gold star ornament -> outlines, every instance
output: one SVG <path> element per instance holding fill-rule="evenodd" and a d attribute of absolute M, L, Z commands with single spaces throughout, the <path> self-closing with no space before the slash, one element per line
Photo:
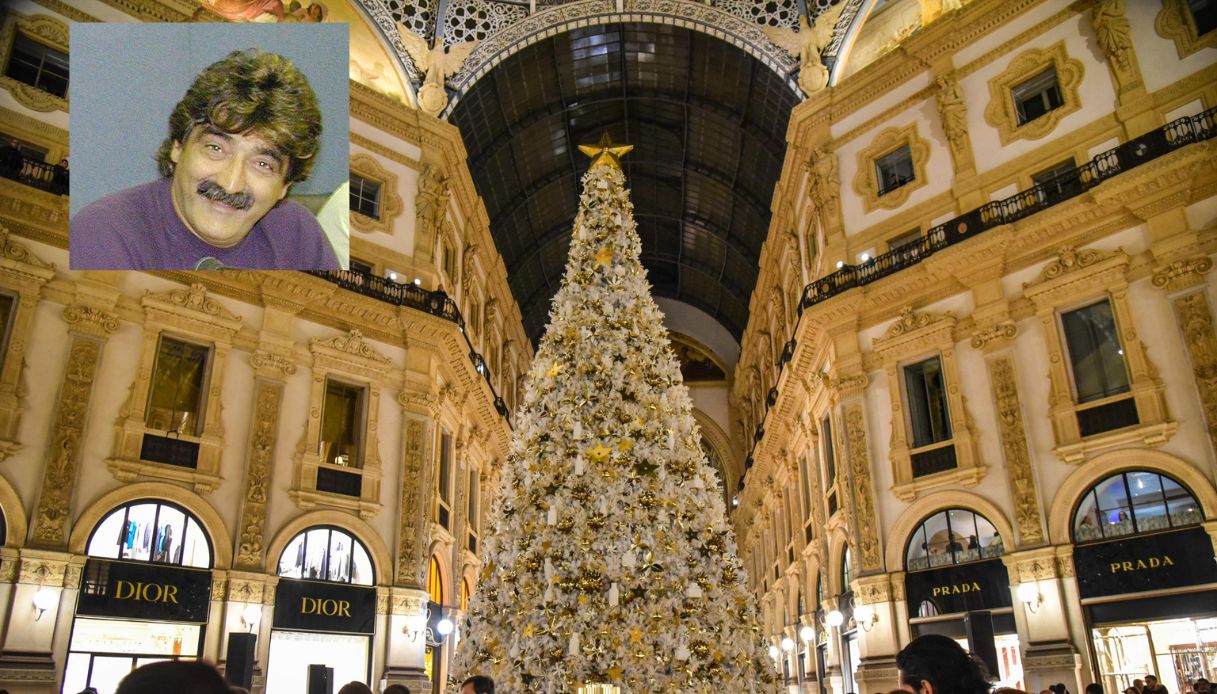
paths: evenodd
<path fill-rule="evenodd" d="M 596 145 L 578 145 L 581 152 L 594 159 L 589 168 L 593 169 L 599 166 L 608 166 L 620 169 L 620 158 L 632 150 L 633 145 L 619 145 L 613 143 L 608 133 L 606 131 Z"/>
<path fill-rule="evenodd" d="M 593 462 L 600 463 L 606 461 L 611 451 L 611 449 L 598 443 L 595 447 L 587 450 L 586 452 Z"/>
<path fill-rule="evenodd" d="M 613 251 L 607 247 L 603 247 L 593 256 L 598 265 L 609 266 L 613 257 Z"/>
<path fill-rule="evenodd" d="M 559 363 L 555 363 L 546 371 L 546 376 L 550 378 L 555 377 L 561 370 L 563 366 Z"/>

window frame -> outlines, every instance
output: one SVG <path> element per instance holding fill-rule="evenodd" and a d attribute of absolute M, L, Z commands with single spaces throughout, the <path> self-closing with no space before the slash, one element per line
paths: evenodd
<path fill-rule="evenodd" d="M 934 511 L 925 516 L 914 528 L 904 543 L 904 562 L 903 567 L 906 572 L 932 571 L 950 566 L 956 566 L 994 559 L 1004 555 L 1005 551 L 1004 541 L 996 525 L 980 512 L 973 509 L 959 506 L 952 506 Z M 958 552 L 948 549 L 951 562 L 935 565 L 930 559 L 930 550 L 926 548 L 926 566 L 918 568 L 912 568 L 909 547 L 916 541 L 919 531 L 924 542 L 928 545 L 930 538 L 925 529 L 926 524 L 945 513 L 945 526 L 949 533 L 954 533 L 951 524 L 951 514 L 958 511 L 972 514 L 973 528 L 976 532 L 978 556 L 973 559 L 960 560 L 957 554 L 963 554 L 969 547 L 961 547 Z M 988 547 L 997 546 L 999 551 L 985 555 L 986 547 L 983 543 L 984 538 L 980 536 L 979 520 L 983 520 L 992 530 L 998 541 L 989 543 Z M 954 535 L 948 535 L 949 540 Z"/>
<path fill-rule="evenodd" d="M 467 480 L 468 489 L 466 499 L 467 505 L 466 512 L 467 516 L 466 523 L 467 536 L 465 548 L 476 555 L 480 546 L 480 517 L 481 509 L 480 486 L 480 472 L 477 466 L 470 465 L 468 469 Z"/>
<path fill-rule="evenodd" d="M 1153 375 L 1158 371 L 1150 361 L 1139 336 L 1128 296 L 1128 271 L 1131 259 L 1122 251 L 1110 252 L 1066 246 L 1057 249 L 1034 281 L 1024 284 L 1023 295 L 1031 301 L 1043 329 L 1049 380 L 1049 412 L 1055 444 L 1054 452 L 1066 464 L 1075 464 L 1100 451 L 1131 444 L 1158 446 L 1170 441 L 1179 425 L 1168 417 L 1164 383 Z M 1096 303 L 1105 298 L 1109 301 L 1118 330 L 1129 381 L 1129 393 L 1102 400 L 1079 404 L 1076 399 L 1074 383 L 1059 316 L 1060 312 Z M 1078 413 L 1120 401 L 1128 397 L 1135 405 L 1138 424 L 1083 435 Z"/>
<path fill-rule="evenodd" d="M 350 210 L 351 214 L 359 214 L 374 220 L 380 221 L 381 193 L 384 187 L 382 183 L 351 170 L 349 174 L 351 203 Z M 368 195 L 367 188 L 372 187 L 372 192 Z"/>
<path fill-rule="evenodd" d="M 404 207 L 401 197 L 398 193 L 399 185 L 399 177 L 380 163 L 377 158 L 362 152 L 352 152 L 350 156 L 349 173 L 368 181 L 376 183 L 380 186 L 378 199 L 377 216 L 373 217 L 362 213 L 352 208 L 349 215 L 352 227 L 360 232 L 393 234 L 394 226 Z"/>
<path fill-rule="evenodd" d="M 933 488 L 956 484 L 966 487 L 977 486 L 989 468 L 980 461 L 977 436 L 960 389 L 951 385 L 961 383 L 955 349 L 955 329 L 958 321 L 953 314 L 914 310 L 906 305 L 881 337 L 874 338 L 872 345 L 886 372 L 891 400 L 891 432 L 889 459 L 893 469 L 893 493 L 902 501 L 912 501 L 918 494 Z M 944 387 L 945 402 L 951 428 L 949 438 L 924 446 L 917 446 L 913 436 L 912 418 L 905 372 L 906 366 L 919 364 L 935 357 L 939 359 Z M 918 475 L 918 466 L 931 468 Z M 946 466 L 948 456 L 953 460 L 953 466 Z"/>
<path fill-rule="evenodd" d="M 1116 471 L 1098 480 L 1079 495 L 1072 509 L 1070 524 L 1070 539 L 1076 545 L 1080 545 L 1105 542 L 1198 526 L 1206 521 L 1197 496 L 1188 486 L 1171 475 L 1158 470 L 1139 468 L 1133 468 Z M 1094 511 L 1099 512 L 1098 488 L 1118 477 L 1123 481 L 1124 499 L 1127 503 L 1128 521 L 1132 526 L 1132 532 L 1108 535 L 1104 530 L 1110 524 L 1103 524 L 1100 519 L 1095 526 L 1099 531 L 1098 537 L 1086 538 L 1078 538 L 1079 526 L 1085 521 L 1079 521 L 1079 515 L 1088 497 L 1094 497 Z M 1136 504 L 1134 503 L 1128 476 L 1136 473 L 1157 475 L 1167 527 L 1141 530 L 1137 521 Z M 1169 480 L 1182 491 L 1196 508 L 1198 518 L 1195 522 L 1176 526 L 1171 516 L 1170 508 L 1172 500 L 1166 495 L 1163 479 Z"/>
<path fill-rule="evenodd" d="M 293 479 L 288 495 L 302 508 L 325 507 L 355 512 L 365 519 L 372 517 L 382 508 L 379 498 L 381 475 L 381 464 L 377 438 L 373 433 L 379 430 L 380 384 L 384 382 L 392 361 L 365 340 L 359 330 L 353 330 L 328 338 L 311 338 L 309 344 L 312 361 L 312 377 L 310 385 L 308 411 L 318 413 L 307 420 L 304 445 L 296 451 Z M 363 415 L 360 436 L 362 443 L 362 464 L 359 468 L 335 465 L 322 459 L 322 429 L 328 385 L 331 379 L 346 386 L 364 389 Z M 326 484 L 318 485 L 319 478 Z"/>
<path fill-rule="evenodd" d="M 1186 0 L 1162 0 L 1162 7 L 1155 18 L 1154 27 L 1159 36 L 1172 41 L 1175 45 L 1178 58 L 1182 60 L 1204 48 L 1217 48 L 1217 31 L 1211 31 L 1201 34 L 1190 6 Z"/>
<path fill-rule="evenodd" d="M 206 526 L 200 518 L 183 505 L 169 500 L 158 498 L 140 498 L 125 502 L 107 512 L 94 524 L 84 545 L 84 552 L 86 556 L 115 561 L 122 561 L 213 570 L 216 563 L 216 551 L 214 543 Z M 168 506 L 184 515 L 182 540 L 190 529 L 189 522 L 193 521 L 202 534 L 208 553 L 208 561 L 206 566 L 189 565 L 180 560 L 176 561 L 159 561 L 154 559 L 152 553 L 148 559 L 122 556 L 121 541 L 115 544 L 120 548 L 114 557 L 92 553 L 93 543 L 103 525 L 116 514 L 123 512 L 123 527 L 128 522 L 130 508 L 144 505 L 155 505 L 153 527 L 158 529 L 158 533 L 153 534 L 154 543 L 159 533 L 159 520 L 161 508 Z"/>
<path fill-rule="evenodd" d="M 10 10 L 0 26 L 0 89 L 6 89 L 18 103 L 25 107 L 38 112 L 68 111 L 71 80 L 70 69 L 69 30 L 67 23 L 49 15 L 39 14 L 20 16 Z M 8 72 L 14 45 L 19 35 L 65 56 L 68 63 L 68 82 L 66 96 L 59 96 L 9 76 Z"/>
<path fill-rule="evenodd" d="M 330 388 L 336 386 L 357 392 L 356 409 L 356 424 L 354 433 L 356 455 L 354 464 L 349 463 L 344 466 L 321 457 L 324 464 L 355 469 L 363 469 L 364 456 L 367 443 L 366 439 L 367 427 L 367 385 L 351 383 L 344 379 L 328 374 L 325 378 L 325 394 L 321 411 L 322 425 L 322 438 L 319 444 L 324 445 L 324 433 L 328 410 Z"/>
<path fill-rule="evenodd" d="M 930 143 L 920 136 L 917 123 L 913 122 L 903 126 L 887 128 L 877 134 L 872 142 L 857 153 L 857 168 L 853 183 L 854 189 L 863 202 L 864 212 L 869 213 L 879 209 L 896 209 L 903 205 L 914 191 L 928 185 L 926 167 L 930 154 Z M 912 179 L 897 187 L 887 188 L 883 186 L 878 174 L 878 161 L 904 148 L 908 148 L 913 174 Z"/>
<path fill-rule="evenodd" d="M 984 111 L 985 121 L 998 131 L 1000 143 L 1005 146 L 1019 139 L 1035 140 L 1049 135 L 1065 117 L 1081 109 L 1079 89 L 1084 73 L 1084 67 L 1081 61 L 1070 57 L 1066 51 L 1065 42 L 1061 40 L 1045 48 L 1034 48 L 1021 52 L 1012 59 L 1005 69 L 990 79 L 988 85 L 990 97 Z M 1020 109 L 1013 89 L 1044 73 L 1047 69 L 1054 69 L 1061 105 L 1025 122 L 1020 119 Z"/>
<path fill-rule="evenodd" d="M 453 467 L 455 456 L 453 435 L 442 424 L 438 429 L 437 455 L 436 460 L 436 505 L 432 518 L 444 530 L 451 533 L 453 524 L 452 491 Z"/>
<path fill-rule="evenodd" d="M 1121 334 L 1121 327 L 1110 298 L 1105 296 L 1071 306 L 1060 307 L 1055 312 L 1056 324 L 1065 358 L 1065 364 L 1069 377 L 1071 398 L 1079 410 L 1088 409 L 1131 397 L 1132 377 L 1129 370 Z M 1065 323 L 1065 315 L 1092 308 L 1101 304 L 1107 304 L 1109 308 L 1115 328 L 1114 336 L 1125 380 L 1125 385 L 1122 391 L 1093 397 L 1083 400 L 1078 381 L 1078 376 L 1074 362 L 1074 356 L 1069 346 L 1069 333 Z"/>
<path fill-rule="evenodd" d="M 875 174 L 879 184 L 878 195 L 883 196 L 888 194 L 905 185 L 913 183 L 916 179 L 916 172 L 913 167 L 912 154 L 909 144 L 905 143 L 900 145 L 895 149 L 874 159 Z M 902 169 L 905 165 L 910 171 L 910 176 L 906 178 L 900 176 L 894 169 L 890 171 L 884 168 L 885 163 L 897 164 Z M 893 175 L 897 180 L 887 184 L 884 179 L 890 179 Z M 904 155 L 896 159 L 892 159 L 898 155 Z"/>
<path fill-rule="evenodd" d="M 1046 116 L 1053 111 L 1064 106 L 1064 100 L 1061 92 L 1059 79 L 1054 65 L 1048 65 L 1041 71 L 1016 84 L 1011 87 L 1011 96 L 1014 101 L 1018 127 L 1020 127 Z M 1045 109 L 1037 115 L 1029 116 L 1028 106 L 1037 103 Z"/>
<path fill-rule="evenodd" d="M 307 527 L 294 535 L 288 540 L 275 563 L 276 576 L 293 580 L 304 580 L 351 585 L 376 586 L 376 567 L 369 549 L 357 535 L 348 529 L 333 524 L 322 524 Z M 327 547 L 332 548 L 334 539 L 332 535 L 336 532 L 341 534 L 351 541 L 351 548 L 346 580 L 339 580 L 301 575 L 297 578 L 283 574 L 283 560 L 298 538 L 303 542 L 304 552 L 307 557 L 307 545 L 310 533 L 320 530 L 327 531 L 326 541 Z M 355 548 L 361 549 L 372 574 L 366 581 L 354 581 L 356 557 Z M 328 549 L 322 566 L 328 570 L 332 549 Z"/>
<path fill-rule="evenodd" d="M 910 449 L 912 453 L 942 447 L 951 443 L 954 437 L 952 424 L 953 420 L 947 395 L 950 387 L 947 380 L 941 354 L 935 354 L 926 358 L 902 363 L 900 367 L 900 375 L 903 387 L 902 392 L 908 415 L 905 419 L 906 432 L 912 442 Z M 931 362 L 937 362 L 939 379 L 941 380 L 942 404 L 945 414 L 946 435 L 923 444 L 917 441 L 917 424 L 912 405 L 913 395 L 910 380 L 910 370 Z M 931 409 L 929 394 L 925 394 L 925 410 L 927 414 Z M 931 421 L 929 428 L 934 428 Z"/>
<path fill-rule="evenodd" d="M 158 335 L 155 357 L 153 361 L 152 380 L 148 389 L 145 410 L 145 427 L 150 431 L 164 432 L 166 436 L 184 437 L 188 440 L 196 440 L 200 438 L 203 424 L 203 416 L 206 412 L 214 350 L 214 344 L 204 343 L 164 332 Z M 148 421 L 152 416 L 153 402 L 157 386 L 157 376 L 162 364 L 162 350 L 166 340 L 188 347 L 203 348 L 205 353 L 196 405 L 196 420 L 192 431 L 186 432 L 177 430 L 176 428 L 162 429 L 155 427 Z"/>

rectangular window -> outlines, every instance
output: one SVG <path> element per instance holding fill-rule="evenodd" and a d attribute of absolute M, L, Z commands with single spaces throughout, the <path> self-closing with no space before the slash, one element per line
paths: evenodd
<path fill-rule="evenodd" d="M 322 429 L 320 438 L 322 462 L 343 467 L 361 468 L 363 457 L 362 445 L 363 439 L 362 433 L 364 418 L 364 388 L 327 379 L 322 416 Z"/>
<path fill-rule="evenodd" d="M 1198 38 L 1217 28 L 1217 0 L 1187 0 L 1187 5 L 1191 13 L 1194 22 Z"/>
<path fill-rule="evenodd" d="M 445 274 L 451 279 L 455 279 L 455 251 L 449 243 L 442 244 L 442 268 Z"/>
<path fill-rule="evenodd" d="M 1110 302 L 1105 299 L 1092 305 L 1060 314 L 1073 375 L 1078 404 L 1089 402 L 1128 392 L 1130 387 L 1124 356 Z"/>
<path fill-rule="evenodd" d="M 480 490 L 478 484 L 479 476 L 477 468 L 471 468 L 468 477 L 468 528 L 469 532 L 468 547 L 470 551 L 476 553 L 479 533 L 479 494 Z"/>
<path fill-rule="evenodd" d="M 891 251 L 919 242 L 922 237 L 920 229 L 914 229 L 887 241 L 888 250 Z"/>
<path fill-rule="evenodd" d="M 904 367 L 904 372 L 910 422 L 913 435 L 913 447 L 917 448 L 948 440 L 952 437 L 945 382 L 940 357 L 933 358 Z"/>
<path fill-rule="evenodd" d="M 197 437 L 201 430 L 200 415 L 203 411 L 204 383 L 210 351 L 209 347 L 187 343 L 162 335 L 158 347 L 150 391 L 148 411 L 145 423 L 148 428 Z"/>
<path fill-rule="evenodd" d="M 474 332 L 475 334 L 480 332 L 479 328 L 480 310 L 480 304 L 476 301 L 471 301 L 469 311 L 469 319 L 466 324 L 466 328 Z"/>
<path fill-rule="evenodd" d="M 1063 105 L 1062 97 L 1057 78 L 1055 65 L 1012 88 L 1012 92 L 1017 112 L 1019 125 L 1030 122 Z"/>
<path fill-rule="evenodd" d="M 61 98 L 66 96 L 68 88 L 68 56 L 19 32 L 15 36 L 5 74 L 9 77 Z"/>
<path fill-rule="evenodd" d="M 913 181 L 915 177 L 910 148 L 906 144 L 894 151 L 875 160 L 876 173 L 878 182 L 878 194 L 883 195 Z"/>
<path fill-rule="evenodd" d="M 349 267 L 350 271 L 363 273 L 369 275 L 374 275 L 375 273 L 373 264 L 351 257 Z"/>
<path fill-rule="evenodd" d="M 17 303 L 15 298 L 9 295 L 0 293 L 0 368 L 3 364 L 8 351 L 8 347 L 15 308 Z"/>
<path fill-rule="evenodd" d="M 451 478 L 452 436 L 446 431 L 442 431 L 440 438 L 440 444 L 437 481 L 437 495 L 438 499 L 437 520 L 444 528 L 450 529 L 451 497 Z"/>
<path fill-rule="evenodd" d="M 836 474 L 834 453 L 833 436 L 830 416 L 825 416 L 821 422 L 821 439 L 824 451 L 825 465 L 825 478 L 824 491 L 827 492 L 835 483 Z"/>
<path fill-rule="evenodd" d="M 1071 197 L 1081 191 L 1080 174 L 1072 157 L 1048 169 L 1032 175 L 1032 183 L 1039 187 L 1041 196 L 1050 203 Z"/>
<path fill-rule="evenodd" d="M 810 493 L 809 475 L 808 470 L 811 460 L 806 455 L 799 466 L 801 493 L 800 495 L 803 509 L 805 522 L 808 522 L 812 518 Z"/>
<path fill-rule="evenodd" d="M 350 177 L 350 210 L 374 219 L 379 219 L 379 208 L 381 183 L 370 180 L 351 172 Z"/>

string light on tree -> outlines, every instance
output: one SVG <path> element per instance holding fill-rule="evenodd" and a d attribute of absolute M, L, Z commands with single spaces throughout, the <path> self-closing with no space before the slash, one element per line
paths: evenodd
<path fill-rule="evenodd" d="M 639 259 L 641 247 L 619 159 L 633 148 L 613 143 L 606 134 L 597 144 L 579 147 L 592 161 L 583 185 L 565 274 L 531 370 L 485 548 L 485 564 L 463 633 L 454 675 L 487 674 L 502 690 L 535 694 L 647 694 L 655 692 L 777 693 L 778 679 L 757 625 L 757 608 L 742 582 L 743 573 L 714 473 L 702 450 L 690 400 Z"/>

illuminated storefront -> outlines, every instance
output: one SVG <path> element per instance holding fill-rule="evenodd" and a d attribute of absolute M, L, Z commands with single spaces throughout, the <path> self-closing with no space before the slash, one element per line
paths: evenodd
<path fill-rule="evenodd" d="M 143 499 L 119 507 L 103 518 L 88 540 L 87 554 L 64 674 L 62 692 L 74 694 L 91 685 L 101 694 L 111 694 L 124 676 L 137 666 L 161 660 L 194 659 L 201 655 L 211 596 L 212 543 L 195 516 L 173 503 Z"/>
<path fill-rule="evenodd" d="M 373 568 L 366 547 L 347 531 L 331 527 L 314 527 L 300 533 L 289 542 L 280 557 L 278 573 L 281 577 L 276 589 L 273 627 L 271 632 L 266 681 L 266 694 L 307 692 L 308 667 L 314 663 L 333 668 L 333 682 L 344 684 L 353 681 L 370 683 L 372 637 L 375 631 L 376 597 Z"/>
<path fill-rule="evenodd" d="M 969 509 L 954 508 L 937 512 L 925 519 L 910 536 L 905 553 L 905 589 L 913 637 L 933 633 L 949 636 L 968 649 L 965 619 L 969 613 L 988 613 L 991 617 L 997 669 L 998 686 L 1023 689 L 1023 671 L 1013 610 L 1008 572 L 1000 558 L 1004 551 L 1004 542 L 990 521 Z"/>
<path fill-rule="evenodd" d="M 1135 680 L 1153 673 L 1170 692 L 1185 692 L 1197 677 L 1217 677 L 1217 569 L 1212 538 L 1201 526 L 1204 517 L 1193 494 L 1172 478 L 1150 471 L 1124 471 L 1106 478 L 1083 494 L 1073 517 L 1074 563 L 1094 661 L 1105 691 L 1123 691 Z"/>

